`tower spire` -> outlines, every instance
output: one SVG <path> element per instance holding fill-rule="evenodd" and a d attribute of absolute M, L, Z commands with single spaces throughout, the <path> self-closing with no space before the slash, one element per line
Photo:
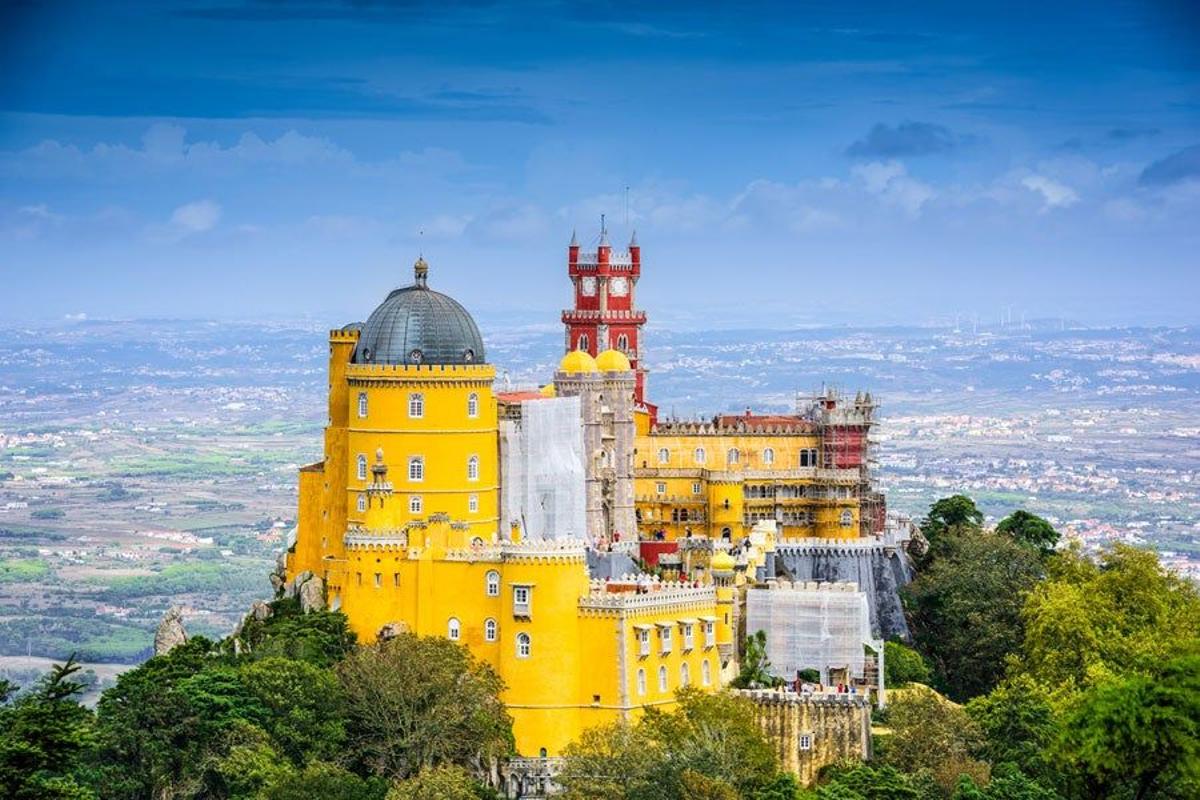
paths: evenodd
<path fill-rule="evenodd" d="M 601 234 L 599 244 L 600 247 L 608 247 L 610 246 L 608 238 L 608 234 L 606 224 L 605 214 L 601 213 Z"/>
<path fill-rule="evenodd" d="M 423 256 L 419 256 L 417 260 L 414 264 L 414 273 L 415 285 L 420 288 L 427 288 L 427 279 L 429 267 Z"/>

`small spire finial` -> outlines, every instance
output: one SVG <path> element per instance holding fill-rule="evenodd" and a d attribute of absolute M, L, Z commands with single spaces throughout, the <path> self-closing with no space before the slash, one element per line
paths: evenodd
<path fill-rule="evenodd" d="M 575 247 L 579 246 L 577 236 L 576 230 L 573 228 L 571 239 L 569 245 L 571 247 Z"/>
<path fill-rule="evenodd" d="M 631 238 L 629 243 L 629 247 L 638 247 L 637 233 L 635 229 L 632 233 Z"/>
<path fill-rule="evenodd" d="M 608 247 L 609 245 L 608 234 L 606 224 L 605 214 L 601 213 L 601 234 L 599 244 L 600 247 Z"/>
<path fill-rule="evenodd" d="M 414 275 L 416 285 L 423 288 L 426 286 L 429 267 L 423 256 L 419 256 L 417 260 L 414 264 Z"/>

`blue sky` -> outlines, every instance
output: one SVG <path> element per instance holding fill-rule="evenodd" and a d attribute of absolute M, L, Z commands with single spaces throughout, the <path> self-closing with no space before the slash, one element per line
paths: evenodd
<path fill-rule="evenodd" d="M 655 319 L 681 326 L 925 323 L 961 316 L 994 321 L 1007 306 L 1029 318 L 1062 316 L 1089 323 L 1196 323 L 1200 297 L 1200 13 L 1187 2 L 808 3 L 424 2 L 213 0 L 173 3 L 31 3 L 0 0 L 0 316 L 11 319 L 93 316 L 309 316 L 338 323 L 365 316 L 387 289 L 408 281 L 419 250 L 432 264 L 431 282 L 482 314 L 552 324 L 568 295 L 563 252 L 574 227 L 587 242 L 605 212 L 618 241 L 636 226 L 646 262 L 640 298 Z"/>

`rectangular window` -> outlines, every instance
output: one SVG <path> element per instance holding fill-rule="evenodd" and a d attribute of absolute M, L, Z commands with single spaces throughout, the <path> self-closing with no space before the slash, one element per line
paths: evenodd
<path fill-rule="evenodd" d="M 423 457 L 419 456 L 414 456 L 409 459 L 409 464 L 408 475 L 409 481 L 416 482 L 423 481 L 424 473 L 424 464 Z"/>
<path fill-rule="evenodd" d="M 357 498 L 357 510 L 361 513 L 366 511 L 367 505 L 367 500 L 366 495 L 360 493 Z"/>
<path fill-rule="evenodd" d="M 531 587 L 525 586 L 516 586 L 513 590 L 513 612 L 514 616 L 525 617 L 530 617 L 531 599 Z"/>
<path fill-rule="evenodd" d="M 702 486 L 700 482 L 693 482 L 692 486 L 692 490 L 693 494 L 700 494 L 702 490 Z"/>
<path fill-rule="evenodd" d="M 663 654 L 667 654 L 671 652 L 672 648 L 672 629 L 668 626 L 663 626 L 659 628 L 660 646 L 660 652 Z"/>
<path fill-rule="evenodd" d="M 471 494 L 468 498 L 468 507 L 469 513 L 477 513 L 479 508 L 479 502 L 478 495 Z"/>
<path fill-rule="evenodd" d="M 666 482 L 657 482 L 656 486 L 656 490 L 658 494 L 665 494 L 667 489 L 666 488 Z"/>
<path fill-rule="evenodd" d="M 705 621 L 704 626 L 705 647 L 710 648 L 714 646 L 715 642 L 715 627 L 714 623 L 710 621 Z"/>
<path fill-rule="evenodd" d="M 646 657 L 650 655 L 651 648 L 650 643 L 650 631 L 644 628 L 638 630 L 637 633 L 639 648 L 639 657 Z"/>
<path fill-rule="evenodd" d="M 683 646 L 684 650 L 691 650 L 694 646 L 693 624 L 685 624 L 682 626 L 683 634 Z"/>
<path fill-rule="evenodd" d="M 374 584 L 375 588 L 382 588 L 382 573 L 374 573 Z"/>
<path fill-rule="evenodd" d="M 358 414 L 359 418 L 364 418 L 368 416 L 368 396 L 366 392 L 360 392 L 358 395 Z"/>
<path fill-rule="evenodd" d="M 801 750 L 807 751 L 812 749 L 812 734 L 802 734 L 799 736 L 798 749 Z"/>
<path fill-rule="evenodd" d="M 408 412 L 410 418 L 422 418 L 424 409 L 423 394 L 419 393 L 411 393 L 409 396 L 409 405 Z"/>
<path fill-rule="evenodd" d="M 400 587 L 400 573 L 396 571 L 393 575 L 393 587 Z"/>

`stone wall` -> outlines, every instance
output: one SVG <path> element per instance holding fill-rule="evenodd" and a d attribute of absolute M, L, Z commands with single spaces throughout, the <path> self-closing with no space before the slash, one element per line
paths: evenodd
<path fill-rule="evenodd" d="M 829 693 L 807 695 L 774 690 L 754 690 L 737 692 L 753 702 L 757 719 L 764 733 L 775 747 L 781 768 L 795 774 L 804 786 L 813 785 L 822 767 L 846 760 L 865 760 L 871 757 L 871 707 L 867 696 Z"/>

